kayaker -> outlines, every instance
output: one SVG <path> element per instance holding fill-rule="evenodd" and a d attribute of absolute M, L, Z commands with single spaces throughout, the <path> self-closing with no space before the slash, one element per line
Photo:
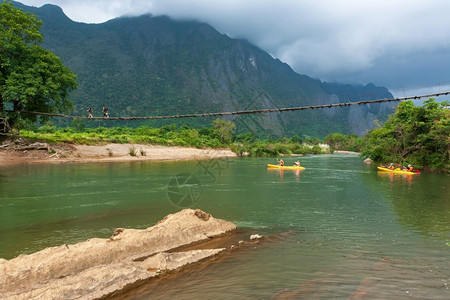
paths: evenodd
<path fill-rule="evenodd" d="M 408 167 L 403 169 L 404 171 L 413 172 L 414 169 L 413 168 L 411 164 L 410 164 L 407 166 Z"/>
<path fill-rule="evenodd" d="M 296 167 L 300 167 L 300 162 L 299 161 L 295 161 L 294 167 L 295 166 Z"/>
<path fill-rule="evenodd" d="M 284 166 L 284 162 L 281 158 L 278 162 L 279 167 L 280 166 Z"/>
<path fill-rule="evenodd" d="M 395 170 L 395 167 L 393 163 L 390 163 L 389 167 L 387 168 L 390 170 Z"/>

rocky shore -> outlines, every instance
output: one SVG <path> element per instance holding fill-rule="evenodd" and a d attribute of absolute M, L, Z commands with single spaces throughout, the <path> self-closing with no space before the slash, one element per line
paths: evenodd
<path fill-rule="evenodd" d="M 10 260 L 0 259 L 0 294 L 3 299 L 96 299 L 106 297 L 120 291 L 125 291 L 164 272 L 177 269 L 190 264 L 215 256 L 226 249 L 218 248 L 194 250 L 178 251 L 181 247 L 205 241 L 209 241 L 213 238 L 235 231 L 236 227 L 233 223 L 218 219 L 200 210 L 185 209 L 175 214 L 169 215 L 152 227 L 142 230 L 117 228 L 109 239 L 101 239 L 95 238 L 75 244 L 48 248 L 30 255 L 22 255 Z"/>

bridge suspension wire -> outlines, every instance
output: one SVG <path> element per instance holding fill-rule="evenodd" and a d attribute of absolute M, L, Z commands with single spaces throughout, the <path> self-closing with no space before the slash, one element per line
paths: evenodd
<path fill-rule="evenodd" d="M 104 120 L 155 120 L 164 119 L 187 118 L 205 117 L 226 116 L 237 115 L 254 114 L 278 112 L 295 111 L 313 109 L 321 109 L 337 107 L 343 107 L 357 105 L 391 102 L 395 102 L 409 100 L 414 100 L 424 98 L 431 98 L 450 94 L 450 91 L 437 93 L 415 96 L 395 98 L 386 99 L 370 100 L 354 102 L 338 103 L 333 104 L 315 105 L 298 107 L 282 108 L 261 109 L 257 110 L 245 110 L 229 112 L 198 113 L 192 114 L 176 115 L 156 116 L 134 117 L 111 117 L 107 118 L 103 117 L 93 117 L 77 116 L 54 113 L 37 112 L 27 111 L 17 111 L 18 113 L 31 114 L 56 117 L 77 119 Z M 14 112 L 11 110 L 4 110 L 7 112 Z"/>

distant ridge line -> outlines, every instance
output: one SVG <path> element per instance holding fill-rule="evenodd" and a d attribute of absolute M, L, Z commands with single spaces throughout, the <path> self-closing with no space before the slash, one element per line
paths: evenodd
<path fill-rule="evenodd" d="M 18 113 L 31 114 L 56 117 L 78 119 L 105 120 L 140 120 L 163 119 L 188 118 L 204 117 L 225 116 L 235 115 L 252 114 L 266 113 L 279 112 L 294 111 L 312 109 L 320 109 L 336 107 L 342 107 L 356 105 L 401 101 L 435 97 L 445 95 L 449 95 L 450 91 L 438 93 L 414 96 L 384 99 L 360 101 L 356 102 L 351 102 L 331 104 L 284 108 L 263 109 L 257 110 L 246 110 L 230 112 L 219 112 L 195 114 L 174 115 L 158 116 L 132 117 L 111 117 L 107 118 L 103 117 L 95 117 L 77 116 L 54 113 L 37 112 L 27 111 L 17 111 Z M 12 110 L 4 110 L 7 112 L 15 112 Z"/>

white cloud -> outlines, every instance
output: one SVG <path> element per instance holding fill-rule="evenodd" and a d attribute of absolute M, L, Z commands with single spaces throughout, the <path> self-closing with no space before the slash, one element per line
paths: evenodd
<path fill-rule="evenodd" d="M 450 52 L 450 0 L 339 0 L 278 0 L 128 0 L 50 0 L 46 1 L 22 0 L 23 4 L 39 6 L 46 2 L 61 6 L 66 14 L 73 20 L 90 23 L 101 22 L 123 15 L 137 15 L 148 13 L 155 15 L 168 15 L 176 19 L 197 19 L 210 24 L 219 31 L 235 38 L 245 38 L 269 53 L 292 66 L 297 72 L 326 80 L 339 80 L 343 78 L 354 81 L 370 80 L 377 84 L 385 84 L 382 74 L 366 77 L 374 69 L 379 68 L 378 63 L 397 57 L 408 60 L 410 56 L 417 57 L 418 53 L 434 55 L 437 50 L 440 54 Z M 444 74 L 444 64 L 436 65 L 436 74 Z M 448 81 L 449 77 L 440 79 L 436 76 L 437 80 Z M 399 70 L 392 70 L 401 76 Z"/>

